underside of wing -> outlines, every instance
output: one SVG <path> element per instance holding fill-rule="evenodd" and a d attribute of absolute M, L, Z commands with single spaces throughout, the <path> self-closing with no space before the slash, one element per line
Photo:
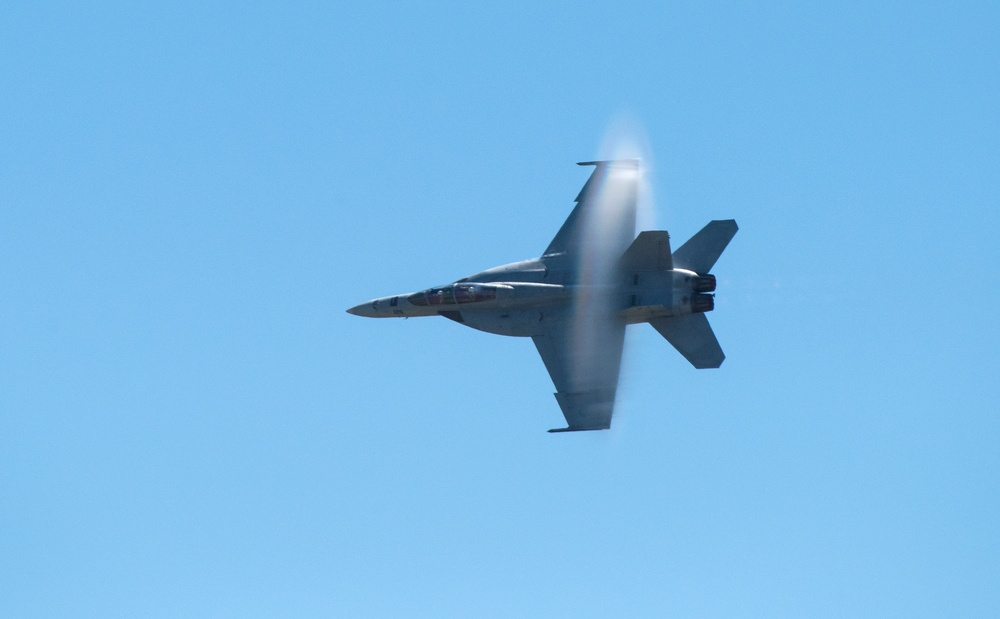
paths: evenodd
<path fill-rule="evenodd" d="M 549 430 L 558 432 L 609 429 L 613 414 L 624 341 L 625 325 L 617 320 L 602 321 L 599 326 L 582 324 L 568 318 L 560 321 L 551 321 L 546 333 L 532 338 L 557 389 L 556 398 L 567 422 L 567 428 Z"/>
<path fill-rule="evenodd" d="M 626 249 L 635 237 L 635 229 L 639 166 L 638 160 L 614 160 L 606 161 L 582 162 L 578 165 L 594 165 L 595 169 L 576 198 L 576 206 L 544 252 L 542 258 L 551 270 L 575 272 L 583 253 L 597 251 L 618 257 Z"/>

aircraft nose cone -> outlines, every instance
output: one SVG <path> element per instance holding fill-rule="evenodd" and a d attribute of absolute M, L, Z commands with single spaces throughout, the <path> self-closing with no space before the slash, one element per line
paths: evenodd
<path fill-rule="evenodd" d="M 370 316 L 370 304 L 360 304 L 345 310 L 350 314 L 358 316 Z"/>

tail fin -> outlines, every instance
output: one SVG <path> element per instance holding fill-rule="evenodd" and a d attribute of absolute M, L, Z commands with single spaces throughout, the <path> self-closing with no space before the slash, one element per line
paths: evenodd
<path fill-rule="evenodd" d="M 705 274 L 709 272 L 738 230 L 735 220 L 713 220 L 692 237 L 673 253 L 673 268 L 687 269 L 700 274 Z"/>
<path fill-rule="evenodd" d="M 627 270 L 640 269 L 638 270 L 650 269 L 658 271 L 673 270 L 672 256 L 668 231 L 643 231 L 635 239 L 622 256 L 619 262 L 620 267 Z"/>
<path fill-rule="evenodd" d="M 696 313 L 685 315 L 653 319 L 649 323 L 665 338 L 697 369 L 716 368 L 720 367 L 725 358 L 724 354 L 704 313 Z"/>

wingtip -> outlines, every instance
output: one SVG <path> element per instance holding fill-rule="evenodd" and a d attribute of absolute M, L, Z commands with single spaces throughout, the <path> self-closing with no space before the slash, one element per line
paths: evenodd
<path fill-rule="evenodd" d="M 580 162 L 576 162 L 578 166 L 590 166 L 611 165 L 636 168 L 640 165 L 640 159 L 636 158 L 630 159 L 600 160 Z"/>
<path fill-rule="evenodd" d="M 593 431 L 606 430 L 610 427 L 567 427 L 565 428 L 561 428 L 551 429 L 546 432 L 551 433 L 578 432 Z"/>

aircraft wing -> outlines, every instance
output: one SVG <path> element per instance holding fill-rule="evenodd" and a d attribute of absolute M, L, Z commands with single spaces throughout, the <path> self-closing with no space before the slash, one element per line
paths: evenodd
<path fill-rule="evenodd" d="M 549 324 L 543 335 L 532 336 L 532 339 L 557 389 L 555 395 L 567 422 L 567 428 L 549 430 L 555 432 L 609 429 L 614 408 L 624 342 L 625 324 L 617 320 L 601 321 L 596 329 L 566 317 L 559 319 L 545 318 Z"/>
<path fill-rule="evenodd" d="M 635 227 L 639 172 L 639 160 L 612 160 L 608 161 L 580 162 L 581 166 L 596 166 L 575 200 L 576 205 L 556 235 L 543 253 L 542 259 L 557 271 L 575 272 L 581 251 L 585 244 L 598 242 L 602 253 L 618 257 L 626 250 L 635 237 Z M 589 229 L 591 238 L 586 238 Z"/>

